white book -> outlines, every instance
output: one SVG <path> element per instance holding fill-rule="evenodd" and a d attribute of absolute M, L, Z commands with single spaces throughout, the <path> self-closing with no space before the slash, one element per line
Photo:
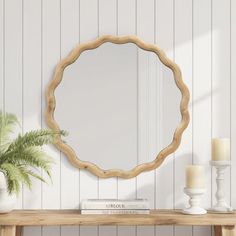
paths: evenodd
<path fill-rule="evenodd" d="M 96 214 L 94 215 L 101 214 L 108 214 L 110 215 L 115 214 L 120 214 L 118 215 L 123 214 L 148 214 L 151 212 L 148 210 L 126 210 L 128 209 L 120 210 L 114 210 L 110 209 L 100 210 L 91 210 L 87 209 L 85 210 L 81 210 L 81 214 Z"/>
<path fill-rule="evenodd" d="M 129 199 L 125 200 L 109 199 L 89 199 L 85 200 L 82 200 L 81 203 L 80 208 L 83 209 L 92 209 L 96 210 L 109 209 L 117 210 L 122 209 L 127 209 L 132 210 L 130 209 L 141 210 L 145 209 L 148 210 L 149 208 L 149 203 L 147 199 Z"/>

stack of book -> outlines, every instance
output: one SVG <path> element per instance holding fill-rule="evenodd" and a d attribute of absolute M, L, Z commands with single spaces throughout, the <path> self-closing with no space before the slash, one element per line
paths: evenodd
<path fill-rule="evenodd" d="M 130 199 L 125 200 L 109 199 L 88 199 L 82 201 L 80 206 L 81 210 L 81 214 L 148 214 L 150 213 L 149 204 L 147 199 L 138 199 L 128 200 Z"/>

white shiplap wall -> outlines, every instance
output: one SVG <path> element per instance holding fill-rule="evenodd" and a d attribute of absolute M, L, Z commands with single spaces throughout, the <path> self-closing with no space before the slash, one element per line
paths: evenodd
<path fill-rule="evenodd" d="M 136 34 L 143 39 L 149 42 L 156 43 L 167 52 L 168 56 L 177 62 L 182 70 L 184 81 L 188 86 L 192 95 L 190 104 L 191 120 L 189 127 L 184 134 L 181 146 L 175 154 L 171 155 L 159 170 L 142 174 L 134 179 L 124 180 L 115 178 L 109 179 L 98 179 L 86 171 L 74 169 L 63 155 L 53 148 L 46 149 L 54 157 L 57 163 L 53 170 L 53 185 L 43 185 L 36 181 L 31 192 L 24 188 L 17 204 L 17 208 L 77 208 L 80 199 L 85 198 L 124 197 L 148 197 L 152 207 L 161 208 L 179 208 L 184 206 L 186 199 L 182 191 L 184 184 L 184 173 L 185 165 L 191 163 L 200 163 L 208 165 L 210 157 L 210 145 L 211 137 L 216 136 L 231 137 L 232 146 L 231 153 L 233 164 L 231 170 L 227 176 L 226 197 L 236 208 L 236 165 L 235 161 L 236 151 L 236 87 L 236 51 L 236 13 L 236 2 L 231 0 L 83 0 L 0 0 L 0 108 L 17 115 L 22 123 L 22 132 L 35 128 L 45 127 L 43 112 L 45 106 L 44 95 L 45 86 L 51 78 L 56 63 L 70 51 L 76 43 L 93 39 L 102 34 Z M 197 235 L 202 236 L 211 234 L 211 227 L 174 227 L 170 226 L 154 227 L 103 227 L 29 227 L 24 229 L 24 235 L 41 235 L 45 236 L 62 235 L 80 236 L 107 235 Z M 203 202 L 207 208 L 214 202 L 215 182 L 215 173 L 208 166 L 207 171 L 207 185 L 208 191 Z"/>

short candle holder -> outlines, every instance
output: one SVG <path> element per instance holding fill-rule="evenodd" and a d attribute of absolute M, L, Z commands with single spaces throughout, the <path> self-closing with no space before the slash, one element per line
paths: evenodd
<path fill-rule="evenodd" d="M 230 161 L 211 161 L 210 164 L 216 168 L 216 174 L 217 174 L 216 178 L 217 190 L 215 195 L 216 197 L 217 203 L 209 210 L 212 211 L 222 213 L 228 213 L 232 212 L 232 207 L 231 207 L 226 203 L 224 195 L 224 175 L 225 171 L 230 164 L 231 164 Z"/>
<path fill-rule="evenodd" d="M 190 197 L 189 202 L 190 207 L 188 208 L 183 209 L 182 213 L 183 212 L 185 214 L 189 214 L 193 215 L 198 214 L 206 214 L 207 212 L 203 207 L 202 209 L 200 202 L 201 204 L 201 196 L 206 192 L 205 188 L 184 188 L 184 193 Z"/>

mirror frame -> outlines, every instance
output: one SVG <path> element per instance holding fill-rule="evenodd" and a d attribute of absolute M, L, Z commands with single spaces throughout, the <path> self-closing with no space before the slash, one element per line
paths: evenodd
<path fill-rule="evenodd" d="M 86 169 L 97 176 L 104 178 L 112 177 L 131 178 L 136 176 L 142 172 L 153 170 L 160 166 L 167 156 L 175 151 L 180 145 L 182 134 L 188 125 L 189 121 L 188 102 L 189 104 L 189 91 L 182 79 L 181 71 L 177 64 L 170 60 L 162 50 L 157 45 L 146 43 L 134 35 L 122 36 L 106 35 L 99 37 L 95 40 L 90 42 L 77 45 L 69 54 L 57 64 L 53 78 L 49 83 L 46 93 L 46 120 L 49 127 L 53 130 L 61 130 L 54 118 L 54 111 L 56 107 L 56 101 L 54 91 L 63 79 L 63 73 L 66 67 L 75 62 L 83 51 L 95 49 L 101 45 L 107 42 L 118 44 L 134 43 L 140 48 L 146 51 L 154 52 L 163 64 L 172 70 L 175 82 L 182 95 L 180 105 L 181 121 L 175 130 L 172 141 L 168 146 L 161 150 L 153 161 L 138 165 L 130 170 L 112 169 L 104 170 L 93 163 L 80 160 L 73 149 L 66 143 L 62 140 L 60 135 L 57 136 L 55 140 L 54 145 L 67 156 L 68 160 L 76 167 L 82 169 Z"/>

